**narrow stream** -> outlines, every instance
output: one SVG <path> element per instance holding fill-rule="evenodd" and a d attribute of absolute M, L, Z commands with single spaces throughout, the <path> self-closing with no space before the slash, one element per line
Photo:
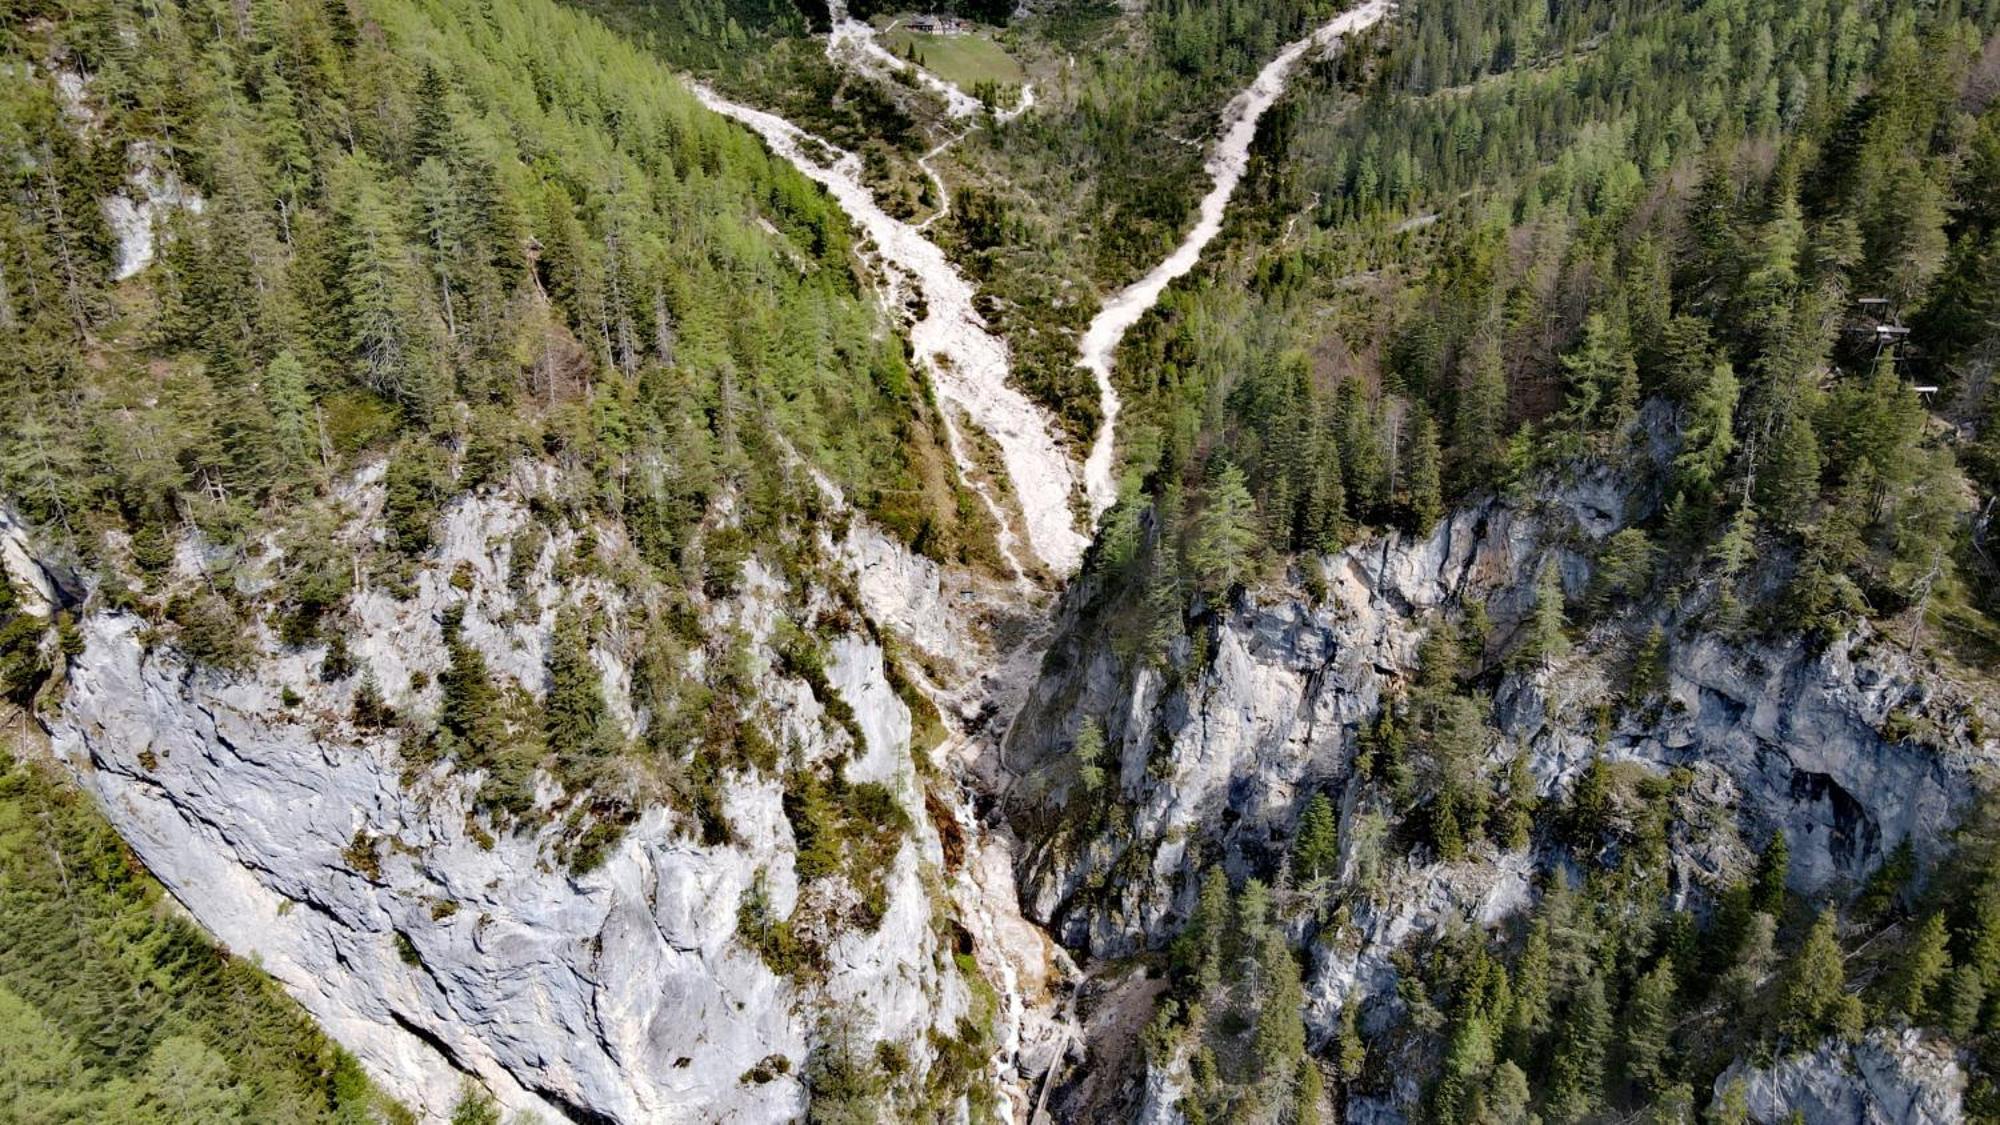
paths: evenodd
<path fill-rule="evenodd" d="M 1091 371 L 1099 389 L 1102 423 L 1082 470 L 1093 523 L 1117 499 L 1113 474 L 1115 424 L 1122 405 L 1110 375 L 1116 351 L 1125 334 L 1156 304 L 1169 285 L 1192 270 L 1204 249 L 1221 230 L 1225 213 L 1247 167 L 1249 149 L 1262 115 L 1281 95 L 1297 62 L 1311 51 L 1322 50 L 1343 37 L 1373 25 L 1389 13 L 1389 0 L 1369 0 L 1284 48 L 1224 110 L 1224 127 L 1204 165 L 1213 185 L 1199 205 L 1197 222 L 1177 248 L 1145 275 L 1106 301 L 1081 337 L 1079 363 Z"/>

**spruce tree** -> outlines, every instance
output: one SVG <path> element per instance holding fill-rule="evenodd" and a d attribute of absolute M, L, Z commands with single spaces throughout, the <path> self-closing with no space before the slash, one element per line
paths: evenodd
<path fill-rule="evenodd" d="M 1675 457 L 1675 484 L 1692 502 L 1710 501 L 1721 487 L 1727 459 L 1735 447 L 1734 414 L 1739 396 L 1739 385 L 1731 365 L 1726 362 L 1717 362 L 1693 391 L 1683 415 L 1681 451 Z"/>
<path fill-rule="evenodd" d="M 1602 978 L 1592 972 L 1576 983 L 1570 993 L 1558 1031 L 1550 1071 L 1548 1106 L 1552 1120 L 1571 1122 L 1584 1120 L 1602 1104 L 1605 1056 L 1611 1029 L 1610 1013 Z"/>
<path fill-rule="evenodd" d="M 1858 999 L 1846 992 L 1844 957 L 1836 934 L 1836 914 L 1831 910 L 1823 910 L 1815 920 L 1798 952 L 1791 958 L 1779 994 L 1777 1031 L 1795 1045 L 1803 1046 L 1828 1033 L 1850 1036 L 1859 1031 L 1861 1015 Z"/>
<path fill-rule="evenodd" d="M 1502 461 L 1507 424 L 1509 391 L 1504 363 L 1497 340 L 1483 332 L 1474 344 L 1470 360 L 1471 372 L 1464 391 L 1458 396 L 1456 413 L 1452 418 L 1450 450 L 1457 463 L 1453 478 L 1463 489 L 1482 487 L 1493 479 Z"/>
<path fill-rule="evenodd" d="M 1102 788 L 1105 781 L 1104 757 L 1106 750 L 1102 725 L 1093 717 L 1086 717 L 1080 726 L 1075 741 L 1074 754 L 1077 764 L 1079 782 L 1086 793 L 1093 793 Z"/>
<path fill-rule="evenodd" d="M 1275 1110 L 1287 1110 L 1297 1101 L 1294 1085 L 1301 1064 L 1306 1060 L 1306 1030 L 1303 1019 L 1305 1000 L 1299 969 L 1282 929 L 1273 926 L 1262 935 L 1256 949 L 1258 973 L 1261 984 L 1253 1052 L 1258 1067 L 1257 1102 Z"/>
<path fill-rule="evenodd" d="M 1506 1045 L 1508 1057 L 1532 1070 L 1539 1040 L 1548 1031 L 1552 1000 L 1552 954 L 1547 920 L 1538 916 L 1531 924 L 1513 975 L 1513 1006 L 1508 1016 Z"/>
<path fill-rule="evenodd" d="M 1437 428 L 1427 412 L 1419 410 L 1411 426 L 1406 477 L 1405 502 L 1408 529 L 1415 535 L 1428 535 L 1442 511 L 1442 458 L 1438 443 Z"/>
<path fill-rule="evenodd" d="M 1578 435 L 1594 430 L 1615 433 L 1630 421 L 1639 399 L 1638 369 L 1623 330 L 1602 313 L 1593 313 L 1587 318 L 1579 348 L 1562 359 L 1566 385 L 1565 415 Z"/>
<path fill-rule="evenodd" d="M 278 353 L 265 370 L 262 387 L 274 425 L 277 463 L 271 467 L 279 479 L 297 479 L 310 474 L 317 460 L 313 402 L 303 365 L 290 350 Z"/>
<path fill-rule="evenodd" d="M 1534 664 L 1546 667 L 1567 654 L 1569 645 L 1566 629 L 1564 589 L 1556 559 L 1552 556 L 1544 559 L 1537 572 L 1534 588 L 1534 599 L 1524 640 L 1516 654 L 1516 662 L 1524 665 Z"/>
<path fill-rule="evenodd" d="M 1527 1125 L 1536 1118 L 1529 1112 L 1532 1096 L 1526 1073 L 1513 1060 L 1505 1060 L 1494 1068 L 1485 1097 L 1485 1114 L 1483 1119 L 1495 1125 Z"/>
<path fill-rule="evenodd" d="M 1751 906 L 1755 909 L 1782 918 L 1786 899 L 1786 886 L 1790 863 L 1788 842 L 1783 829 L 1777 829 L 1760 854 L 1752 885 Z"/>
<path fill-rule="evenodd" d="M 342 295 L 347 347 L 365 382 L 371 388 L 408 406 L 417 417 L 427 419 L 442 406 L 448 391 L 432 368 L 421 320 L 421 297 L 413 279 L 407 244 L 378 172 L 364 157 L 351 157 L 340 166 L 336 182 L 341 208 Z"/>
<path fill-rule="evenodd" d="M 1767 455 L 1762 458 L 1756 480 L 1758 509 L 1784 527 L 1796 529 L 1812 518 L 1819 493 L 1822 461 L 1818 435 L 1811 421 L 1802 410 L 1794 408 L 1784 412 L 1777 422 Z"/>
<path fill-rule="evenodd" d="M 1331 802 L 1325 793 L 1319 792 L 1312 797 L 1301 816 L 1292 849 L 1292 870 L 1296 878 L 1307 883 L 1337 874 L 1338 863 L 1337 818 Z"/>
<path fill-rule="evenodd" d="M 1889 1002 L 1894 1009 L 1902 1012 L 1913 1022 L 1925 1022 L 1934 1010 L 1933 997 L 1952 970 L 1948 941 L 1949 937 L 1942 911 L 1934 911 L 1920 923 L 1891 980 Z"/>
<path fill-rule="evenodd" d="M 1494 1051 L 1487 1022 L 1483 1015 L 1475 1013 L 1457 1021 L 1445 1049 L 1441 1074 L 1432 1096 L 1432 1119 L 1440 1125 L 1459 1125 L 1480 1120 L 1489 1073 L 1494 1061 Z"/>
<path fill-rule="evenodd" d="M 1962 1040 L 1974 1034 L 1980 1026 L 1980 1017 L 1985 1003 L 1986 991 L 1978 969 L 1967 963 L 1954 968 L 1945 986 L 1940 1022 L 1954 1038 Z"/>
<path fill-rule="evenodd" d="M 1626 1075 L 1650 1096 L 1662 1093 L 1671 1079 L 1670 1057 L 1677 979 L 1671 957 L 1663 959 L 1640 978 L 1633 987 L 1624 1022 L 1624 1054 Z"/>
<path fill-rule="evenodd" d="M 545 707 L 547 740 L 550 748 L 561 758 L 596 757 L 608 751 L 611 743 L 599 672 L 591 658 L 582 615 L 574 606 L 565 606 L 558 610 L 549 645 L 547 693 Z"/>
<path fill-rule="evenodd" d="M 459 634 L 464 606 L 457 604 L 447 611 L 446 646 L 448 662 L 439 679 L 441 691 L 440 726 L 462 742 L 472 751 L 470 761 L 486 765 L 502 748 L 503 734 L 499 729 L 498 694 L 493 685 L 483 653 Z"/>
<path fill-rule="evenodd" d="M 1208 590 L 1217 593 L 1224 592 L 1246 576 L 1250 562 L 1259 542 L 1255 506 L 1242 471 L 1233 464 L 1224 463 L 1204 492 L 1204 504 L 1196 519 L 1195 534 L 1189 550 L 1189 565 Z"/>

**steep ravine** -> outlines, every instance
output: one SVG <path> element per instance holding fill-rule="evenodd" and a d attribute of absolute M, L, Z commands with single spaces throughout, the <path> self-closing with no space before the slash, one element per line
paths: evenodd
<path fill-rule="evenodd" d="M 740 122 L 762 137 L 772 150 L 827 190 L 868 236 L 888 304 L 894 309 L 920 304 L 908 327 L 912 347 L 925 365 L 942 403 L 948 445 L 963 477 L 976 489 L 999 530 L 1001 552 L 1025 584 L 1030 563 L 1037 560 L 1056 573 L 1067 574 L 1077 566 L 1086 544 L 1070 504 L 1076 480 L 1072 464 L 1055 439 L 1050 418 L 1009 382 L 1008 345 L 988 328 L 974 305 L 975 288 L 918 227 L 886 213 L 862 181 L 861 158 L 815 138 L 779 116 L 731 101 L 700 85 L 695 91 L 709 108 Z M 1001 448 L 1007 480 L 991 482 L 980 469 L 958 416 L 968 420 Z M 1019 506 L 1033 560 L 1021 559 L 1006 486 Z"/>
<path fill-rule="evenodd" d="M 48 731 L 53 746 L 162 881 L 226 945 L 257 958 L 399 1097 L 432 1115 L 444 1111 L 469 1073 L 514 1109 L 583 1121 L 782 1120 L 804 1108 L 802 1070 L 833 1019 L 856 1038 L 906 1044 L 920 1067 L 978 1001 L 953 952 L 968 953 L 1000 999 L 994 1085 L 1015 1119 L 1050 1092 L 1034 1081 L 1074 1037 L 1067 956 L 1024 916 L 1014 885 L 1024 860 L 1005 823 L 983 826 L 979 804 L 1009 780 L 993 745 L 1037 680 L 1047 636 L 1028 577 L 1072 574 L 1087 544 L 1074 509 L 1078 471 L 1041 412 L 1008 383 L 1008 351 L 975 312 L 972 287 L 920 229 L 887 216 L 862 185 L 857 161 L 772 116 L 702 92 L 709 106 L 746 124 L 829 192 L 867 234 L 892 305 L 921 304 L 909 332 L 945 406 L 953 452 L 996 520 L 1023 589 L 990 591 L 930 565 L 860 524 L 823 548 L 842 561 L 875 625 L 919 649 L 946 680 L 925 685 L 961 728 L 932 755 L 966 784 L 941 795 L 922 776 L 910 712 L 890 684 L 883 647 L 864 632 L 830 638 L 828 676 L 865 734 L 865 746 L 843 747 L 808 684 L 773 673 L 759 704 L 808 765 L 856 751 L 849 779 L 887 784 L 917 827 L 891 863 L 880 924 L 831 934 L 824 976 L 803 982 L 776 972 L 738 938 L 736 905 L 755 890 L 783 915 L 802 897 L 779 784 L 745 773 L 724 785 L 733 842 L 703 846 L 664 808 L 645 812 L 601 866 L 582 876 L 562 871 L 553 831 L 497 833 L 473 807 L 476 778 L 409 766 L 402 733 L 358 727 L 352 717 L 359 676 L 322 680 L 323 649 L 289 650 L 260 628 L 253 665 L 229 674 L 194 666 L 127 613 L 89 612 Z M 506 579 L 536 485 L 530 472 L 503 490 L 458 501 L 409 592 L 359 591 L 349 607 L 352 655 L 404 710 L 434 710 L 446 607 L 465 606 L 464 635 L 504 679 L 536 691 L 555 607 L 597 597 L 617 614 L 620 590 L 556 577 L 552 543 L 523 598 Z M 1105 311 L 1113 334 L 1094 336 L 1105 380 L 1116 337 L 1193 264 L 1220 224 L 1260 115 L 1300 57 L 1385 13 L 1376 2 L 1291 45 L 1235 103 L 1208 166 L 1215 182 L 1184 245 Z M 743 626 L 766 661 L 782 580 L 752 566 L 743 597 L 711 608 L 716 627 Z M 604 647 L 595 652 L 615 715 L 634 725 L 626 658 Z M 346 486 L 358 535 L 380 513 L 382 481 L 371 471 Z M 988 435 L 1002 452 L 1003 480 L 976 467 L 961 419 Z M 832 44 L 882 66 L 901 65 L 843 19 Z M 938 879 L 970 944 L 937 925 Z M 1090 463 L 1108 475 L 1115 400 Z M 31 572 L 15 534 L 9 572 Z M 198 567 L 201 545 L 191 543 L 180 565 Z"/>
<path fill-rule="evenodd" d="M 1012 819 L 1031 846 L 1020 867 L 1023 906 L 1071 947 L 1107 964 L 1164 945 L 1189 917 L 1203 871 L 1218 864 L 1235 879 L 1277 871 L 1311 793 L 1328 792 L 1339 814 L 1340 887 L 1357 887 L 1341 937 L 1310 942 L 1305 981 L 1309 1036 L 1322 1044 L 1337 1031 L 1344 1006 L 1358 1003 L 1363 1027 L 1389 1017 L 1399 1004 L 1392 953 L 1411 942 L 1461 926 L 1492 928 L 1535 903 L 1538 875 L 1565 863 L 1552 842 L 1510 852 L 1483 846 L 1456 863 L 1381 847 L 1355 774 L 1359 737 L 1387 696 L 1413 676 L 1423 635 L 1483 604 L 1496 648 L 1477 657 L 1489 667 L 1532 608 L 1537 573 L 1550 561 L 1577 605 L 1589 594 L 1596 548 L 1644 504 L 1620 474 L 1596 468 L 1550 485 L 1532 502 L 1487 501 L 1455 512 L 1426 537 L 1379 537 L 1324 560 L 1327 595 L 1318 605 L 1280 588 L 1208 608 L 1193 628 L 1206 635 L 1203 658 L 1183 638 L 1161 663 L 1125 660 L 1098 638 L 1092 610 L 1077 609 L 1007 741 Z M 1600 623 L 1561 662 L 1500 673 L 1487 771 L 1498 771 L 1523 750 L 1538 794 L 1559 800 L 1597 755 L 1655 776 L 1686 772 L 1670 846 L 1670 890 L 1682 902 L 1699 903 L 1754 865 L 1754 846 L 1781 828 L 1790 842 L 1789 884 L 1802 895 L 1849 897 L 1900 843 L 1927 864 L 1948 854 L 1953 829 L 2000 765 L 1991 698 L 1925 671 L 1864 624 L 1820 650 L 1797 638 L 1729 640 L 1701 618 L 1698 598 L 1661 621 L 1669 640 L 1663 697 L 1657 709 L 1620 709 L 1607 729 L 1599 706 L 1622 690 L 1627 622 Z M 1949 1121 L 1964 1073 L 1926 1044 L 1891 1037 L 1847 1052 L 1841 1048 L 1750 1077 L 1759 1120 L 1778 1120 L 1797 1097 L 1892 1114 L 1827 1119 Z M 1065 810 L 1081 800 L 1070 750 L 1085 718 L 1101 722 L 1108 748 L 1109 819 L 1087 832 Z M 1157 1070 L 1126 1082 L 1148 1120 L 1167 1121 L 1183 1075 Z M 1415 1080 L 1385 1100 L 1356 1099 L 1349 1119 L 1392 1120 L 1417 1109 Z M 1072 1114 L 1098 1111 L 1089 1090 L 1114 1084 L 1098 1074 L 1064 1106 Z M 1905 1100 L 1937 1112 L 1893 1117 Z M 1910 725 L 1931 732 L 1920 739 L 1888 732 Z"/>

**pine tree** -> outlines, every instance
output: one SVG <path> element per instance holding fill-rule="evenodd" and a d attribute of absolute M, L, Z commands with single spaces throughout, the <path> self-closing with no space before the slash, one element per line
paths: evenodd
<path fill-rule="evenodd" d="M 1195 978 L 1202 994 L 1209 994 L 1220 984 L 1225 942 L 1228 936 L 1230 895 L 1227 877 L 1219 867 L 1211 867 L 1203 878 L 1196 906 L 1181 934 L 1176 937 L 1171 951 L 1177 968 Z"/>
<path fill-rule="evenodd" d="M 1457 412 L 1452 418 L 1451 452 L 1457 460 L 1453 477 L 1460 488 L 1476 488 L 1492 480 L 1502 460 L 1507 423 L 1509 393 L 1504 363 L 1497 341 L 1491 333 L 1482 333 L 1473 346 L 1470 377 L 1457 402 Z"/>
<path fill-rule="evenodd" d="M 502 748 L 503 735 L 498 728 L 498 697 L 482 652 L 461 636 L 460 629 L 464 608 L 460 602 L 447 610 L 445 636 L 448 664 L 439 677 L 441 692 L 439 725 L 470 748 L 472 763 L 487 764 Z"/>
<path fill-rule="evenodd" d="M 1609 761 L 1600 753 L 1595 755 L 1573 787 L 1565 820 L 1571 839 L 1583 848 L 1594 851 L 1610 824 L 1612 809 L 1613 783 Z"/>
<path fill-rule="evenodd" d="M 1427 535 L 1443 511 L 1441 453 L 1438 445 L 1437 428 L 1427 411 L 1418 410 L 1411 427 L 1406 478 L 1405 505 L 1408 529 L 1415 535 Z"/>
<path fill-rule="evenodd" d="M 465 210 L 452 174 L 441 159 L 430 157 L 419 164 L 412 178 L 420 231 L 447 338 L 454 341 L 460 336 L 456 293 L 465 255 Z"/>
<path fill-rule="evenodd" d="M 310 146 L 300 126 L 298 112 L 292 89 L 281 73 L 274 68 L 263 80 L 259 92 L 257 133 L 262 142 L 263 158 L 271 191 L 279 206 L 281 231 L 287 243 L 292 242 L 294 218 L 312 186 L 313 162 Z"/>
<path fill-rule="evenodd" d="M 500 1108 L 490 1095 L 467 1080 L 464 1084 L 451 1112 L 450 1125 L 501 1125 L 502 1119 Z"/>
<path fill-rule="evenodd" d="M 1942 1026 L 1955 1038 L 1962 1040 L 1968 1038 L 1978 1029 L 1982 1010 L 1985 1004 L 1986 990 L 1978 969 L 1967 963 L 1954 968 L 1946 984 L 1941 1015 Z"/>
<path fill-rule="evenodd" d="M 1270 927 L 1257 947 L 1258 973 L 1261 985 L 1253 1052 L 1258 1065 L 1257 1102 L 1281 1111 L 1296 1102 L 1293 1084 L 1306 1058 L 1306 1030 L 1303 1019 L 1305 1000 L 1298 964 L 1291 952 L 1282 928 Z"/>
<path fill-rule="evenodd" d="M 145 1106 L 156 1110 L 164 1120 L 224 1122 L 247 1120 L 253 1093 L 236 1082 L 226 1059 L 195 1036 L 177 1033 L 160 1041 L 148 1056 L 144 1070 Z"/>
<path fill-rule="evenodd" d="M 1844 482 L 1867 482 L 1867 519 L 1881 521 L 1892 497 L 1901 494 L 1917 476 L 1922 463 L 1920 446 L 1927 412 L 1897 370 L 1894 350 L 1885 350 L 1866 379 L 1847 380 L 1829 397 L 1824 413 L 1826 469 Z"/>
<path fill-rule="evenodd" d="M 1532 1096 L 1527 1076 L 1515 1062 L 1507 1059 L 1493 1069 L 1487 1092 L 1484 1120 L 1496 1125 L 1527 1125 L 1535 1119 L 1529 1111 Z"/>
<path fill-rule="evenodd" d="M 1739 385 L 1731 365 L 1726 362 L 1717 362 L 1691 395 L 1684 415 L 1681 450 L 1674 460 L 1676 487 L 1696 503 L 1711 500 L 1720 489 L 1727 459 L 1735 447 L 1733 421 L 1739 395 Z"/>
<path fill-rule="evenodd" d="M 1548 1102 L 1551 1118 L 1558 1121 L 1581 1121 L 1590 1115 L 1602 1101 L 1605 1055 L 1610 1033 L 1610 1014 L 1601 977 L 1591 973 L 1576 983 L 1564 1009 L 1551 1064 Z"/>
<path fill-rule="evenodd" d="M 1824 910 L 1816 918 L 1797 954 L 1791 959 L 1779 994 L 1777 1031 L 1795 1044 L 1803 1045 L 1828 1032 L 1850 1037 L 1859 1031 L 1861 1016 L 1858 999 L 1845 991 L 1845 963 L 1836 932 L 1836 916 L 1832 910 Z"/>
<path fill-rule="evenodd" d="M 1882 209 L 1884 220 L 1872 224 L 1871 260 L 1881 263 L 1881 279 L 1900 306 L 1913 302 L 1944 265 L 1948 251 L 1946 178 L 1935 169 L 1912 159 L 1900 161 Z"/>
<path fill-rule="evenodd" d="M 1643 704 L 1658 696 L 1665 687 L 1667 679 L 1667 655 L 1664 628 L 1654 624 L 1635 651 L 1628 684 L 1628 704 Z"/>
<path fill-rule="evenodd" d="M 419 77 L 414 97 L 414 115 L 409 153 L 411 165 L 418 165 L 427 160 L 447 161 L 460 156 L 461 146 L 450 111 L 451 91 L 446 79 L 434 62 L 427 60 Z"/>
<path fill-rule="evenodd" d="M 1565 415 L 1578 435 L 1594 429 L 1615 434 L 1629 422 L 1638 403 L 1638 370 L 1623 330 L 1602 313 L 1592 313 L 1586 320 L 1580 347 L 1562 359 L 1567 387 Z"/>
<path fill-rule="evenodd" d="M 1538 916 L 1531 924 L 1513 975 L 1513 1007 L 1508 1017 L 1507 1042 L 1508 1057 L 1525 1065 L 1532 1064 L 1537 1042 L 1548 1031 L 1552 1000 L 1552 954 L 1547 920 Z"/>
<path fill-rule="evenodd" d="M 547 741 L 559 757 L 596 757 L 610 750 L 611 737 L 602 693 L 601 678 L 591 656 L 581 613 L 573 606 L 564 606 L 557 614 L 549 645 L 548 668 L 549 681 L 545 706 Z"/>
<path fill-rule="evenodd" d="M 1106 749 L 1102 725 L 1093 717 L 1086 717 L 1080 726 L 1076 737 L 1074 753 L 1077 764 L 1079 782 L 1086 793 L 1093 793 L 1102 788 L 1105 782 L 1105 772 L 1103 761 Z"/>
<path fill-rule="evenodd" d="M 1437 696 L 1448 695 L 1455 689 L 1460 671 L 1458 640 L 1455 630 L 1449 622 L 1440 620 L 1433 623 L 1418 646 L 1417 686 L 1428 695 Z"/>
<path fill-rule="evenodd" d="M 1339 1076 L 1343 1082 L 1359 1081 L 1366 1063 L 1366 1046 L 1361 1036 L 1358 1025 L 1359 1000 L 1350 995 L 1341 1006 L 1339 1027 L 1334 1038 L 1333 1055 Z"/>
<path fill-rule="evenodd" d="M 1718 362 L 1713 338 L 1708 321 L 1700 317 L 1681 315 L 1672 318 L 1664 328 L 1660 348 L 1659 389 L 1678 403 L 1690 406 L 1711 383 Z"/>
<path fill-rule="evenodd" d="M 1540 801 L 1529 765 L 1527 752 L 1523 749 L 1510 760 L 1506 776 L 1506 799 L 1495 827 L 1497 843 L 1509 851 L 1523 851 L 1531 845 L 1536 811 Z"/>
<path fill-rule="evenodd" d="M 1336 394 L 1335 419 L 1343 480 L 1342 490 L 1350 516 L 1365 518 L 1383 498 L 1387 482 L 1375 415 L 1368 402 L 1366 389 L 1359 378 L 1351 378 L 1342 382 Z"/>
<path fill-rule="evenodd" d="M 1812 517 L 1820 489 L 1822 461 L 1818 435 L 1811 421 L 1800 409 L 1790 409 L 1779 418 L 1768 453 L 1763 459 L 1756 478 L 1758 509 L 1784 527 L 1797 529 Z"/>
<path fill-rule="evenodd" d="M 304 367 L 290 350 L 278 353 L 265 370 L 262 388 L 274 425 L 274 446 L 278 461 L 272 468 L 279 479 L 295 479 L 309 474 L 317 461 L 316 440 L 312 397 L 307 385 Z"/>
<path fill-rule="evenodd" d="M 1710 1125 L 1749 1125 L 1752 1121 L 1748 1104 L 1748 1095 L 1745 1081 L 1739 1077 L 1726 1088 L 1710 1112 Z"/>
<path fill-rule="evenodd" d="M 1788 841 L 1783 830 L 1779 828 L 1773 835 L 1760 855 L 1752 884 L 1751 906 L 1755 910 L 1778 916 L 1783 916 L 1786 897 L 1786 885 L 1790 865 Z"/>
<path fill-rule="evenodd" d="M 1345 539 L 1347 502 L 1342 475 L 1342 459 L 1337 440 L 1330 427 L 1317 437 L 1317 451 L 1305 502 L 1299 544 L 1302 549 L 1322 553 L 1337 551 Z"/>
<path fill-rule="evenodd" d="M 1569 643 L 1565 630 L 1564 595 L 1561 573 L 1555 558 L 1551 556 L 1543 561 L 1537 572 L 1534 601 L 1523 642 L 1516 651 L 1514 661 L 1519 666 L 1538 665 L 1545 668 L 1568 653 Z"/>
<path fill-rule="evenodd" d="M 1292 1125 L 1322 1125 L 1321 1103 L 1325 1096 L 1324 1080 L 1318 1061 L 1308 1052 L 1300 1059 L 1296 1084 L 1296 1106 L 1291 1119 Z"/>
<path fill-rule="evenodd" d="M 1638 527 L 1623 528 L 1611 536 L 1600 553 L 1595 581 L 1594 600 L 1601 609 L 1641 599 L 1651 591 L 1657 552 L 1647 534 Z"/>
<path fill-rule="evenodd" d="M 428 418 L 445 402 L 446 390 L 430 366 L 419 309 L 422 301 L 413 282 L 407 246 L 379 175 L 365 158 L 353 157 L 342 163 L 336 182 L 343 205 L 341 231 L 343 309 L 348 349 L 368 386 L 407 405 L 420 418 Z"/>
<path fill-rule="evenodd" d="M 1432 1095 L 1432 1119 L 1442 1125 L 1456 1125 L 1479 1120 L 1484 1099 L 1482 1095 L 1488 1081 L 1487 1076 L 1494 1062 L 1494 1051 L 1487 1023 L 1483 1015 L 1473 1014 L 1457 1022 L 1445 1049 L 1441 1074 Z"/>

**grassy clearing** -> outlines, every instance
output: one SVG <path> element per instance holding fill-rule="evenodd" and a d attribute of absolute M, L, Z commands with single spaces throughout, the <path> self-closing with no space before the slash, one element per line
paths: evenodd
<path fill-rule="evenodd" d="M 976 31 L 950 36 L 917 33 L 899 25 L 880 36 L 881 45 L 905 58 L 913 45 L 920 64 L 937 76 L 968 91 L 981 82 L 993 82 L 1002 86 L 1016 86 L 1026 81 L 1026 73 L 1019 63 L 985 32 Z"/>

